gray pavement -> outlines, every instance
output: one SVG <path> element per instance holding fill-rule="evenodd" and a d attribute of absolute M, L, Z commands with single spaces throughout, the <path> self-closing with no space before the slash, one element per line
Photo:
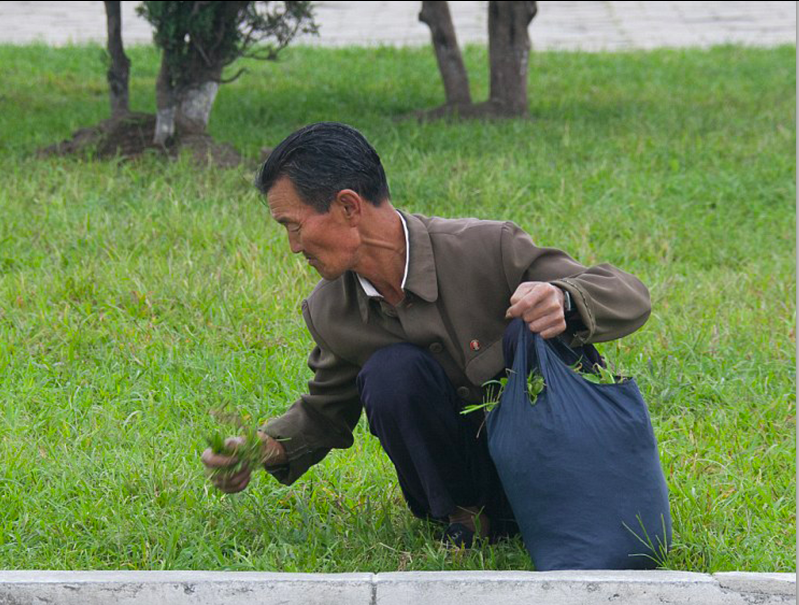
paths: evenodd
<path fill-rule="evenodd" d="M 782 1 L 736 2 L 647 1 L 543 1 L 538 2 L 539 12 L 529 28 L 534 49 L 581 50 L 589 51 L 663 47 L 708 46 L 726 43 L 760 46 L 796 44 L 796 2 Z M 416 18 L 422 2 L 361 1 L 357 2 L 315 2 L 317 21 L 320 25 L 320 37 L 303 39 L 304 43 L 329 46 L 358 45 L 421 45 L 430 43 L 429 30 Z M 0 1 L 0 43 L 22 44 L 39 41 L 55 45 L 93 41 L 103 43 L 106 35 L 103 3 L 98 1 L 55 2 L 51 1 Z M 458 38 L 463 43 L 487 43 L 487 1 L 452 1 L 450 5 Z M 134 13 L 138 2 L 123 1 L 123 34 L 126 44 L 150 43 L 151 27 Z"/>
<path fill-rule="evenodd" d="M 796 601 L 796 576 L 789 573 L 754 574 L 737 572 L 713 574 L 665 571 L 644 571 L 487 572 L 483 571 L 325 574 L 245 572 L 159 571 L 148 572 L 130 571 L 0 571 L 0 603 L 11 605 L 46 603 L 65 605 L 234 605 L 282 604 L 287 605 L 343 604 L 352 605 L 501 605 L 565 604 L 596 605 L 612 602 L 616 605 L 709 605 L 788 604 Z"/>

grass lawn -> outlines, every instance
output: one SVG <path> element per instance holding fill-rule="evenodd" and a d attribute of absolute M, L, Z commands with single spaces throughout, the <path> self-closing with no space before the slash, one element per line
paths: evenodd
<path fill-rule="evenodd" d="M 210 130 L 250 158 L 240 170 L 199 169 L 184 159 L 168 163 L 149 157 L 133 162 L 35 158 L 33 152 L 107 116 L 106 85 L 100 47 L 0 46 L 0 429 L 0 568 L 273 570 L 316 572 L 533 568 L 519 539 L 454 556 L 438 545 L 434 530 L 407 512 L 390 462 L 361 419 L 353 449 L 334 452 L 290 488 L 259 472 L 245 493 L 229 497 L 216 492 L 204 478 L 198 456 L 217 424 L 210 409 L 235 405 L 255 423 L 281 413 L 305 387 L 310 340 L 300 315 L 300 302 L 318 279 L 300 258 L 291 257 L 282 227 L 272 222 L 250 183 L 258 152 L 307 122 L 338 119 L 360 128 L 381 153 L 397 207 L 426 214 L 515 220 L 540 244 L 563 248 L 585 264 L 610 262 L 641 277 L 652 292 L 653 314 L 643 330 L 600 350 L 636 378 L 650 408 L 670 489 L 675 539 L 666 567 L 694 571 L 790 571 L 795 569 L 795 48 L 683 50 L 598 54 L 541 52 L 530 58 L 531 120 L 420 124 L 397 117 L 444 101 L 432 49 L 289 49 L 278 64 L 248 64 L 248 74 L 220 90 Z M 132 109 L 152 111 L 158 55 L 149 47 L 132 48 Z M 486 50 L 471 46 L 466 53 L 475 99 L 487 96 Z"/>

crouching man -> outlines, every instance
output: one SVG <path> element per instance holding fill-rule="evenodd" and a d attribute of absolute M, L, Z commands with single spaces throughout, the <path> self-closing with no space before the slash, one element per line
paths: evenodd
<path fill-rule="evenodd" d="M 322 278 L 302 305 L 303 317 L 316 344 L 307 361 L 314 374 L 307 391 L 283 415 L 268 422 L 261 435 L 266 470 L 283 483 L 291 484 L 333 449 L 352 446 L 352 432 L 364 408 L 370 428 L 395 466 L 400 487 L 413 514 L 449 523 L 445 535 L 451 543 L 468 546 L 476 534 L 487 536 L 513 532 L 513 518 L 488 452 L 482 414 L 459 414 L 463 406 L 483 401 L 482 384 L 503 372 L 503 335 L 512 318 L 520 318 L 544 338 L 560 337 L 573 347 L 619 338 L 641 327 L 651 313 L 648 291 L 638 279 L 607 264 L 585 267 L 560 250 L 535 246 L 529 235 L 511 222 L 433 218 L 399 211 L 392 205 L 385 173 L 378 154 L 358 131 L 340 123 L 316 123 L 295 132 L 277 146 L 259 172 L 256 185 L 265 196 L 273 219 L 285 227 L 291 252 L 303 255 Z M 214 473 L 211 479 L 224 492 L 242 491 L 250 480 L 250 468 L 236 474 Z M 222 469 L 235 463 L 235 458 L 208 451 L 201 458 L 208 469 Z"/>

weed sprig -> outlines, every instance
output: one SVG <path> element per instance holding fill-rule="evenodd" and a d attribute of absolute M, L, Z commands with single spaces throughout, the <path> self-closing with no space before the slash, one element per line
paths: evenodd
<path fill-rule="evenodd" d="M 584 379 L 595 384 L 615 384 L 623 382 L 625 378 L 616 374 L 613 370 L 602 366 L 598 364 L 594 364 L 591 371 L 584 371 L 582 363 L 579 361 L 568 367 L 572 370 L 576 372 Z"/>
<path fill-rule="evenodd" d="M 486 389 L 483 403 L 464 406 L 460 413 L 465 414 L 471 413 L 478 410 L 483 410 L 490 413 L 499 402 L 507 384 L 508 378 L 504 377 L 498 380 L 492 380 L 485 382 L 482 386 Z M 528 374 L 527 381 L 527 390 L 531 405 L 535 405 L 539 394 L 542 392 L 545 386 L 544 377 L 534 370 Z M 509 374 L 513 372 L 512 370 L 506 370 Z"/>

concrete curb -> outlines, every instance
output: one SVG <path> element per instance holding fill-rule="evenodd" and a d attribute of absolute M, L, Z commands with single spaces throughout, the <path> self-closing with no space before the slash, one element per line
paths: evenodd
<path fill-rule="evenodd" d="M 720 573 L 712 575 L 686 572 L 652 571 L 466 572 L 429 572 L 326 574 L 174 571 L 0 571 L 0 605 L 50 604 L 55 605 L 103 605 L 111 603 L 122 605 L 258 605 L 262 604 L 309 605 L 335 604 L 360 605 L 484 605 L 497 602 L 503 605 L 559 604 L 576 603 L 588 605 L 604 603 L 647 605 L 662 604 L 733 605 L 791 603 L 796 601 L 796 576 L 790 573 Z"/>

